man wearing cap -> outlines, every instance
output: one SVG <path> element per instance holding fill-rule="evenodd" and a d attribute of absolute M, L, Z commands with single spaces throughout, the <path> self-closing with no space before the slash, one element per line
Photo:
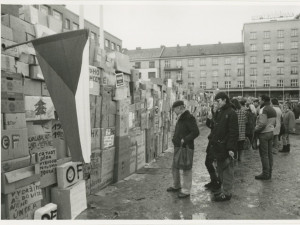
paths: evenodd
<path fill-rule="evenodd" d="M 196 120 L 192 114 L 187 110 L 185 108 L 184 102 L 180 100 L 175 101 L 172 107 L 173 110 L 177 116 L 177 121 L 172 141 L 175 149 L 175 147 L 187 147 L 190 149 L 194 150 L 194 139 L 199 136 L 199 130 L 197 125 Z M 187 170 L 183 170 L 182 177 L 182 186 L 180 179 L 180 170 L 176 168 L 172 164 L 173 185 L 166 190 L 169 192 L 179 192 L 178 195 L 179 198 L 185 198 L 190 196 L 190 192 L 192 185 L 192 169 Z"/>

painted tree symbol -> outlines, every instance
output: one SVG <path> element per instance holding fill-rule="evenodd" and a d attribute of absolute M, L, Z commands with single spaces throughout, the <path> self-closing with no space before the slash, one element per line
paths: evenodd
<path fill-rule="evenodd" d="M 46 114 L 46 108 L 47 107 L 43 106 L 47 104 L 41 100 L 43 99 L 40 99 L 34 106 L 36 107 L 35 112 L 36 110 L 36 115 L 41 115 Z"/>

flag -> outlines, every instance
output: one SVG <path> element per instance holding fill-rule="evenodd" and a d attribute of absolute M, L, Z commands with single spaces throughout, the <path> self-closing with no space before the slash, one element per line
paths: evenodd
<path fill-rule="evenodd" d="M 37 58 L 43 74 L 49 92 L 63 129 L 67 145 L 71 153 L 72 161 L 76 162 L 79 161 L 90 162 L 91 148 L 91 137 L 89 95 L 89 72 L 88 68 L 89 64 L 88 53 L 89 46 L 88 37 L 89 31 L 85 29 L 57 34 L 33 40 L 32 43 L 35 49 Z"/>

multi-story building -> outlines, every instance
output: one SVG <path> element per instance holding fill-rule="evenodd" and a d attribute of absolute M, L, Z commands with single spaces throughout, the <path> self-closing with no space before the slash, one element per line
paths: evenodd
<path fill-rule="evenodd" d="M 274 97 L 281 99 L 283 98 L 298 99 L 300 90 L 299 87 L 300 43 L 300 20 L 295 18 L 291 20 L 274 20 L 261 22 L 245 23 L 243 29 L 243 35 L 245 50 L 245 85 L 248 89 L 247 91 L 249 94 L 255 92 L 254 94 L 258 96 L 263 93 L 270 93 Z"/>

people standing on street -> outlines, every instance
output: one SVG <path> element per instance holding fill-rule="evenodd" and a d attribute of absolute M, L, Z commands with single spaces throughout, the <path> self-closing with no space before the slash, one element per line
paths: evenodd
<path fill-rule="evenodd" d="M 268 95 L 263 95 L 260 97 L 261 113 L 258 117 L 255 129 L 255 133 L 258 135 L 259 141 L 259 150 L 262 166 L 262 174 L 255 176 L 255 179 L 264 180 L 271 179 L 272 175 L 273 161 L 273 155 L 272 151 L 273 145 L 273 134 L 276 122 L 276 117 L 277 117 L 275 109 L 270 105 L 270 99 Z"/>
<path fill-rule="evenodd" d="M 260 108 L 261 108 L 260 104 L 259 99 L 254 99 L 253 102 L 254 107 L 255 105 L 256 110 L 256 114 L 259 115 Z"/>
<path fill-rule="evenodd" d="M 294 131 L 295 123 L 295 117 L 293 112 L 292 112 L 290 103 L 285 103 L 283 106 L 283 118 L 284 132 L 282 136 L 283 148 L 283 149 L 278 152 L 290 152 L 290 148 L 289 133 L 291 133 Z"/>
<path fill-rule="evenodd" d="M 210 140 L 211 138 L 211 132 L 208 137 L 209 141 L 207 146 L 206 153 L 205 165 L 210 176 L 211 181 L 203 186 L 205 187 L 205 188 L 213 191 L 217 191 L 221 187 L 221 183 L 217 174 L 216 168 L 214 167 L 214 163 L 216 160 L 216 158 L 214 154 Z M 211 108 L 211 113 L 209 113 L 207 118 L 206 125 L 206 126 L 212 130 L 214 126 L 215 115 L 217 110 L 218 110 L 218 105 L 215 101 Z"/>
<path fill-rule="evenodd" d="M 226 201 L 231 199 L 232 195 L 232 191 L 234 179 L 234 172 L 233 161 L 234 153 L 237 149 L 237 141 L 239 136 L 238 131 L 238 118 L 236 113 L 232 107 L 228 97 L 225 92 L 220 92 L 215 95 L 215 100 L 218 104 L 218 110 L 216 113 L 214 126 L 211 133 L 211 139 L 210 139 L 215 156 L 217 160 L 217 171 L 222 185 L 219 192 L 215 194 L 214 201 Z"/>
<path fill-rule="evenodd" d="M 280 132 L 281 125 L 281 121 L 282 113 L 281 109 L 280 109 L 278 100 L 275 98 L 271 99 L 272 105 L 275 110 L 277 115 L 276 120 L 276 124 L 273 133 L 274 134 L 273 139 L 273 154 L 277 154 L 277 153 L 279 149 L 279 141 L 278 137 Z"/>
<path fill-rule="evenodd" d="M 238 119 L 239 134 L 237 146 L 237 153 L 235 156 L 236 159 L 238 159 L 238 161 L 241 161 L 242 150 L 243 150 L 245 140 L 246 136 L 245 137 L 246 125 L 246 112 L 242 109 L 240 104 L 238 100 L 237 99 L 233 99 L 232 102 L 235 108 L 235 112 L 237 113 Z"/>
<path fill-rule="evenodd" d="M 192 169 L 182 170 L 182 186 L 181 183 L 180 174 L 180 170 L 174 166 L 175 155 L 177 150 L 178 150 L 182 147 L 184 148 L 188 148 L 194 151 L 194 139 L 199 136 L 199 130 L 197 125 L 196 120 L 192 114 L 186 109 L 183 101 L 178 100 L 174 102 L 172 108 L 174 112 L 175 112 L 177 116 L 177 120 L 173 137 L 172 141 L 174 146 L 174 153 L 172 169 L 173 181 L 173 185 L 166 190 L 169 192 L 179 192 L 178 195 L 179 198 L 185 198 L 190 196 L 190 192 L 192 185 Z"/>
<path fill-rule="evenodd" d="M 249 146 L 248 150 L 252 150 L 253 147 L 254 131 L 255 126 L 256 122 L 256 110 L 254 106 L 250 104 L 247 103 L 246 118 L 247 118 L 246 127 L 246 132 L 245 134 L 249 141 Z"/>
<path fill-rule="evenodd" d="M 256 112 L 255 111 L 256 115 L 256 120 L 258 115 L 259 115 L 260 109 L 259 99 L 255 98 L 253 101 L 253 104 L 255 108 Z M 252 147 L 255 151 L 258 147 L 258 138 L 256 133 L 254 131 L 253 143 Z"/>

